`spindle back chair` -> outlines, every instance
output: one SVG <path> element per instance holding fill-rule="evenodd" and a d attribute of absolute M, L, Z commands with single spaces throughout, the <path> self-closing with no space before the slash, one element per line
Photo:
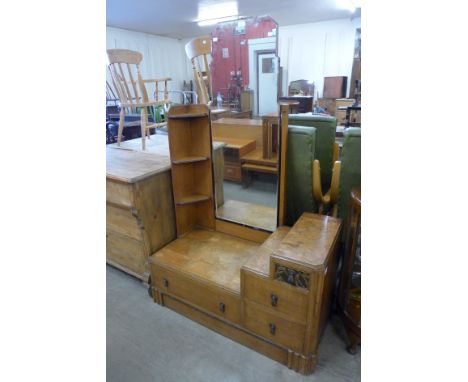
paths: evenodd
<path fill-rule="evenodd" d="M 143 80 L 139 66 L 143 57 L 141 53 L 125 49 L 108 49 L 107 52 L 109 63 L 108 67 L 111 75 L 113 86 L 118 95 L 120 103 L 120 116 L 117 142 L 120 147 L 126 112 L 140 112 L 141 116 L 141 126 L 142 150 L 146 150 L 145 139 L 146 136 L 150 137 L 150 129 L 166 126 L 168 122 L 154 123 L 148 122 L 148 108 L 167 105 L 170 103 L 168 92 L 167 83 L 172 79 L 169 77 Z M 156 90 L 154 99 L 149 99 L 146 84 L 154 82 Z M 164 90 L 162 99 L 159 96 L 159 83 L 164 82 Z"/>
<path fill-rule="evenodd" d="M 199 103 L 210 105 L 213 99 L 210 68 L 208 62 L 208 55 L 211 55 L 212 49 L 212 41 L 210 36 L 203 36 L 192 40 L 185 45 L 185 49 L 187 56 L 192 62 L 193 71 Z M 200 57 L 203 57 L 204 69 L 203 71 L 200 61 Z"/>

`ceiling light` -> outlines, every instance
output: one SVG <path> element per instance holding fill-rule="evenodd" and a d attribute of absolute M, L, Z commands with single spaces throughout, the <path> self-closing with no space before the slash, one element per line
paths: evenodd
<path fill-rule="evenodd" d="M 339 8 L 346 9 L 350 11 L 350 13 L 354 13 L 355 12 L 357 8 L 361 8 L 361 0 L 336 0 L 336 2 L 339 7 Z"/>
<path fill-rule="evenodd" d="M 225 21 L 229 21 L 238 19 L 238 6 L 236 1 L 228 1 L 230 2 L 214 3 L 207 3 L 199 5 L 198 16 L 197 21 L 199 26 L 204 26 L 216 24 L 216 23 Z"/>

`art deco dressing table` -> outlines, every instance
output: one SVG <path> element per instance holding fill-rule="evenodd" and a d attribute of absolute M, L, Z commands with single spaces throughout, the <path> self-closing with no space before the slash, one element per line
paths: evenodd
<path fill-rule="evenodd" d="M 210 112 L 205 105 L 172 106 L 168 115 L 170 152 L 172 167 L 172 182 L 176 220 L 177 238 L 150 256 L 152 284 L 151 289 L 154 301 L 190 318 L 303 374 L 310 374 L 316 365 L 319 341 L 327 322 L 336 272 L 337 252 L 341 226 L 340 219 L 305 212 L 292 227 L 281 226 L 284 213 L 285 154 L 286 145 L 282 146 L 279 171 L 280 183 L 279 227 L 272 233 L 262 229 L 257 229 L 215 218 Z M 281 140 L 284 144 L 287 134 L 287 118 L 281 120 Z"/>

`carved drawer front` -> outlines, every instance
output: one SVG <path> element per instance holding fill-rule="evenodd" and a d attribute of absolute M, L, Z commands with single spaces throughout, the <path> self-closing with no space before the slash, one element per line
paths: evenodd
<path fill-rule="evenodd" d="M 234 323 L 240 323 L 240 297 L 235 296 L 216 287 L 209 287 L 204 284 L 172 271 L 161 267 L 157 265 L 152 265 L 152 274 L 154 278 L 154 283 L 157 289 L 164 293 L 169 293 L 216 315 Z"/>
<path fill-rule="evenodd" d="M 113 231 L 121 234 L 127 236 L 131 237 L 137 240 L 142 240 L 142 230 L 138 223 L 138 219 L 133 214 L 131 209 L 124 208 L 120 208 L 112 205 L 107 204 L 106 212 L 106 216 L 107 228 Z"/>
<path fill-rule="evenodd" d="M 244 274 L 244 290 L 243 288 L 244 297 L 274 310 L 285 314 L 293 320 L 299 321 L 305 323 L 306 321 L 308 298 L 308 291 L 278 282 L 277 282 L 255 276 L 246 271 Z"/>
<path fill-rule="evenodd" d="M 142 276 L 146 269 L 145 261 L 147 257 L 145 253 L 143 245 L 141 242 L 115 232 L 107 231 L 106 234 L 106 253 L 107 259 L 112 261 Z"/>
<path fill-rule="evenodd" d="M 305 333 L 305 325 L 289 320 L 278 314 L 253 302 L 244 300 L 244 326 L 248 329 L 258 334 L 263 337 L 268 339 L 289 349 L 298 352 L 302 352 Z"/>
<path fill-rule="evenodd" d="M 110 181 L 108 180 L 106 183 L 106 198 L 107 202 L 123 206 L 124 207 L 130 207 L 134 206 L 133 185 Z"/>

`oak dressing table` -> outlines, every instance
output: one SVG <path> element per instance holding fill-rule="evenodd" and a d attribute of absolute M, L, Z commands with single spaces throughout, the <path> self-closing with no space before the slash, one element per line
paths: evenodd
<path fill-rule="evenodd" d="M 336 271 L 337 251 L 341 228 L 340 219 L 305 212 L 292 227 L 281 226 L 283 220 L 284 186 L 280 186 L 279 227 L 272 232 L 226 221 L 216 218 L 213 187 L 210 114 L 205 105 L 185 105 L 170 108 L 168 117 L 169 142 L 172 166 L 172 183 L 176 218 L 177 238 L 152 255 L 150 261 L 152 284 L 151 288 L 154 301 L 269 357 L 303 374 L 310 374 L 316 366 L 319 341 L 327 321 Z M 285 161 L 280 159 L 279 177 L 285 183 Z M 287 114 L 280 122 L 283 133 L 287 131 Z M 285 150 L 281 150 L 281 156 L 285 157 Z M 283 143 L 287 134 L 282 134 Z"/>

